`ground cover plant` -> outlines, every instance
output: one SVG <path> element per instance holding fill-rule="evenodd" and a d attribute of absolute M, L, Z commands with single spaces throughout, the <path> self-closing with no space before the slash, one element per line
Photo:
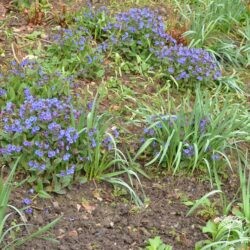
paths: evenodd
<path fill-rule="evenodd" d="M 20 157 L 19 157 L 12 168 L 10 173 L 6 180 L 4 180 L 1 175 L 0 182 L 1 191 L 0 194 L 0 217 L 1 221 L 0 228 L 0 243 L 3 248 L 2 249 L 12 249 L 22 245 L 26 242 L 31 240 L 37 237 L 44 237 L 43 234 L 56 224 L 61 218 L 58 218 L 47 225 L 43 227 L 32 233 L 28 230 L 28 226 L 25 215 L 20 210 L 13 206 L 9 204 L 9 200 L 12 187 L 12 183 L 15 172 L 17 167 L 19 163 Z M 15 211 L 20 217 L 22 222 L 18 224 L 14 222 L 11 226 L 6 228 L 6 224 L 13 214 Z M 25 227 L 28 232 L 27 236 L 19 237 L 15 237 L 15 229 L 18 233 L 18 228 Z M 9 213 L 8 210 L 9 208 L 14 211 Z M 9 237 L 12 240 L 8 240 Z"/>
<path fill-rule="evenodd" d="M 250 245 L 249 211 L 250 201 L 249 155 L 250 129 L 249 102 L 249 23 L 250 9 L 247 1 L 239 0 L 208 1 L 204 0 L 182 0 L 153 2 L 147 0 L 125 1 L 123 6 L 114 0 L 105 2 L 105 6 L 95 2 L 47 1 L 16 1 L 0 4 L 0 163 L 6 180 L 1 178 L 0 203 L 0 216 L 3 222 L 0 226 L 0 248 L 30 249 L 26 240 L 31 240 L 34 247 L 57 249 L 247 249 Z M 47 225 L 36 232 L 32 230 L 27 233 L 19 223 L 18 215 L 35 225 Z M 53 231 L 58 243 L 42 242 L 36 238 L 55 225 Z M 6 207 L 13 208 L 18 213 L 9 213 Z M 10 192 L 10 186 L 15 187 L 15 192 Z"/>

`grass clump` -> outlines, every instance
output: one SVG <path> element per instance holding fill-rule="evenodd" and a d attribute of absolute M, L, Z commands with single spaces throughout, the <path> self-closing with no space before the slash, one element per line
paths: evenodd
<path fill-rule="evenodd" d="M 211 177 L 213 170 L 214 163 L 218 166 L 222 164 L 223 159 L 231 166 L 230 162 L 227 155 L 227 149 L 232 148 L 234 141 L 242 139 L 247 135 L 247 126 L 249 119 L 243 115 L 239 105 L 230 104 L 226 102 L 219 106 L 216 96 L 212 99 L 207 97 L 206 94 L 202 94 L 197 89 L 195 103 L 192 105 L 190 100 L 183 104 L 180 109 L 176 109 L 176 107 L 166 106 L 167 114 L 159 114 L 146 108 L 141 111 L 140 115 L 143 115 L 147 125 L 144 130 L 144 136 L 142 139 L 143 143 L 135 157 L 138 158 L 141 154 L 145 154 L 152 159 L 146 165 L 158 164 L 165 169 L 175 172 L 182 170 L 193 171 L 199 169 L 207 169 Z"/>

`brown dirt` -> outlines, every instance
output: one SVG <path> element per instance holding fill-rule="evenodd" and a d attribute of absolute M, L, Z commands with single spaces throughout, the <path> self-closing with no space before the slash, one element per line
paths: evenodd
<path fill-rule="evenodd" d="M 139 209 L 126 199 L 128 195 L 122 196 L 118 196 L 111 186 L 105 183 L 98 183 L 97 187 L 92 183 L 74 186 L 66 195 L 55 195 L 50 199 L 45 199 L 35 198 L 33 201 L 33 214 L 28 216 L 28 222 L 37 226 L 44 225 L 60 215 L 64 215 L 61 220 L 52 231 L 60 244 L 53 244 L 49 242 L 36 239 L 17 249 L 23 250 L 42 249 L 74 250 L 81 249 L 101 249 L 106 250 L 119 249 L 130 250 L 142 249 L 149 238 L 159 235 L 165 243 L 173 245 L 175 249 L 182 250 L 194 249 L 195 242 L 204 238 L 199 228 L 206 223 L 202 219 L 194 215 L 186 217 L 188 207 L 181 202 L 186 196 L 190 200 L 194 200 L 200 197 L 208 191 L 209 187 L 208 183 L 201 184 L 193 178 L 167 176 L 160 180 L 143 180 L 143 187 L 147 197 L 147 201 L 144 208 Z M 22 207 L 21 202 L 23 198 L 28 197 L 27 192 L 23 188 L 12 193 L 12 203 L 18 207 Z"/>

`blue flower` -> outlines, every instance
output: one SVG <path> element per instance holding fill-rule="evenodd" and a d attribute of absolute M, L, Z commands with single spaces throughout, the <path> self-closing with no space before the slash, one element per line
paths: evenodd
<path fill-rule="evenodd" d="M 152 129 L 145 128 L 144 130 L 144 134 L 152 136 L 154 135 L 154 129 L 150 128 Z"/>
<path fill-rule="evenodd" d="M 26 88 L 25 90 L 24 88 L 24 95 L 26 100 L 28 101 L 32 101 L 33 100 L 33 96 L 31 94 L 30 89 Z"/>
<path fill-rule="evenodd" d="M 31 200 L 28 198 L 24 198 L 22 201 L 22 202 L 24 205 L 28 205 L 32 204 L 32 200 Z"/>
<path fill-rule="evenodd" d="M 33 143 L 28 141 L 24 141 L 23 144 L 23 146 L 27 147 L 31 147 L 33 144 Z"/>
<path fill-rule="evenodd" d="M 218 161 L 221 157 L 218 153 L 213 153 L 211 157 L 212 160 L 214 161 Z"/>
<path fill-rule="evenodd" d="M 56 156 L 56 152 L 53 150 L 49 150 L 48 153 L 48 157 L 51 158 L 55 157 Z"/>
<path fill-rule="evenodd" d="M 1 88 L 0 89 L 0 97 L 1 97 L 7 94 L 6 90 L 5 90 Z"/>
<path fill-rule="evenodd" d="M 67 154 L 63 155 L 63 161 L 68 161 L 69 160 L 71 155 L 69 153 L 65 153 Z"/>
<path fill-rule="evenodd" d="M 169 73 L 171 74 L 175 72 L 174 68 L 173 67 L 169 67 L 168 70 Z"/>
<path fill-rule="evenodd" d="M 7 108 L 5 108 L 8 113 L 14 112 L 13 111 L 13 103 L 11 102 L 7 102 L 6 107 Z"/>
<path fill-rule="evenodd" d="M 184 149 L 183 150 L 184 155 L 189 158 L 195 155 L 193 154 L 195 153 L 194 150 L 194 146 L 192 145 L 186 144 Z"/>
<path fill-rule="evenodd" d="M 115 128 L 112 128 L 112 132 L 115 138 L 118 138 L 119 136 L 119 130 L 118 132 L 117 128 L 113 127 Z"/>
<path fill-rule="evenodd" d="M 37 133 L 40 129 L 40 127 L 38 126 L 36 126 L 32 128 L 31 133 L 33 134 Z"/>
<path fill-rule="evenodd" d="M 30 207 L 26 209 L 23 211 L 27 214 L 32 214 L 33 213 L 33 209 Z"/>
<path fill-rule="evenodd" d="M 93 106 L 93 102 L 91 101 L 92 102 L 88 102 L 87 105 L 88 109 L 91 110 L 92 110 Z"/>
<path fill-rule="evenodd" d="M 14 153 L 18 153 L 21 152 L 22 148 L 21 146 L 17 146 L 12 144 L 8 144 L 4 151 L 2 151 L 6 154 L 10 154 L 9 155 Z"/>
<path fill-rule="evenodd" d="M 40 150 L 36 150 L 35 152 L 35 156 L 36 155 L 41 158 L 44 156 L 44 152 Z"/>
<path fill-rule="evenodd" d="M 53 117 L 52 116 L 51 112 L 47 111 L 44 111 L 40 113 L 39 118 L 41 121 L 51 121 Z"/>
<path fill-rule="evenodd" d="M 61 129 L 61 125 L 55 122 L 53 122 L 48 125 L 48 129 L 51 131 L 57 131 Z"/>
<path fill-rule="evenodd" d="M 94 138 L 92 138 L 91 141 L 91 147 L 94 148 L 97 146 L 96 142 Z"/>
<path fill-rule="evenodd" d="M 59 176 L 64 177 L 64 176 L 73 175 L 75 171 L 75 165 L 71 165 L 73 166 L 65 171 L 61 171 L 59 175 Z"/>
<path fill-rule="evenodd" d="M 199 126 L 201 133 L 205 133 L 206 131 L 207 126 L 209 122 L 210 121 L 206 118 L 204 118 L 200 120 Z"/>

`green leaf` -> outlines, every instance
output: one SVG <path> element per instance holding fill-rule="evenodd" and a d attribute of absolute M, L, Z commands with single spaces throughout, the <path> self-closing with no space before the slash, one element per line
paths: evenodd
<path fill-rule="evenodd" d="M 39 190 L 38 193 L 39 197 L 47 199 L 45 198 L 51 198 L 51 197 L 47 192 L 43 190 Z"/>

